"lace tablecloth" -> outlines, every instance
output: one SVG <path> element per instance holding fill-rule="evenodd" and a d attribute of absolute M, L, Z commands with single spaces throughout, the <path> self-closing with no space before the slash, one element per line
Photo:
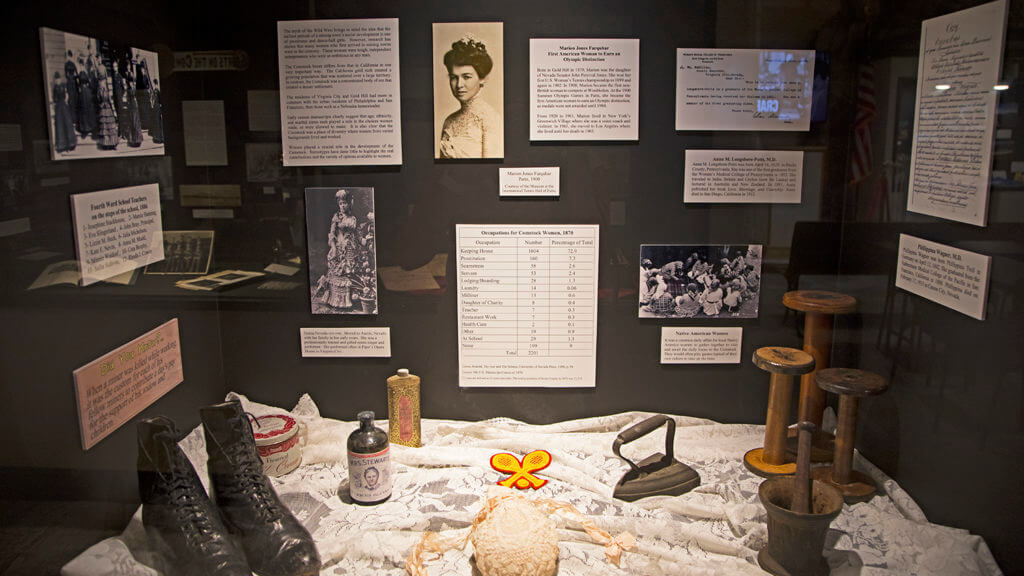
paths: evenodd
<path fill-rule="evenodd" d="M 612 498 L 612 488 L 629 467 L 610 452 L 616 433 L 651 415 L 638 411 L 537 426 L 502 418 L 475 422 L 423 419 L 423 448 L 393 446 L 394 488 L 390 501 L 370 508 L 347 503 L 346 439 L 358 423 L 322 418 L 314 401 L 305 394 L 290 413 L 307 427 L 301 467 L 273 481 L 279 496 L 316 539 L 323 564 L 322 574 L 405 574 L 404 561 L 425 530 L 451 535 L 465 534 L 489 488 L 506 475 L 490 468 L 490 456 L 502 451 L 521 456 L 538 448 L 551 452 L 553 463 L 536 475 L 549 481 L 536 496 L 566 501 L 611 534 L 627 531 L 637 536 L 637 546 L 623 555 L 620 568 L 606 561 L 603 547 L 591 541 L 576 522 L 556 519 L 560 540 L 559 575 L 641 574 L 646 575 L 711 575 L 762 574 L 755 555 L 766 542 L 766 514 L 756 495 L 761 480 L 742 466 L 743 453 L 763 444 L 763 426 L 728 424 L 676 415 L 675 456 L 698 471 L 703 483 L 682 497 L 651 497 L 630 504 Z M 1002 574 L 982 538 L 962 530 L 929 523 L 913 499 L 893 481 L 858 455 L 855 466 L 876 479 L 883 493 L 868 502 L 845 507 L 829 529 L 825 555 L 834 575 L 909 574 Z M 63 576 L 158 575 L 142 524 L 140 507 L 121 536 L 106 539 L 85 551 L 62 568 Z M 471 544 L 427 561 L 430 575 L 473 575 Z M 207 482 L 204 439 L 199 427 L 180 442 L 203 481 Z M 635 460 L 665 449 L 663 428 L 625 446 L 623 453 Z M 281 411 L 234 394 L 254 415 Z"/>

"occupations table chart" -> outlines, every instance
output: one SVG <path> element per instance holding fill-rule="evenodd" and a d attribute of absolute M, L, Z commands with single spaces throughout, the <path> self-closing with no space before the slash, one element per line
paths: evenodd
<path fill-rule="evenodd" d="M 457 224 L 456 228 L 459 331 L 459 379 L 461 387 L 592 387 L 596 385 L 597 290 L 599 231 L 598 225 L 475 225 Z"/>

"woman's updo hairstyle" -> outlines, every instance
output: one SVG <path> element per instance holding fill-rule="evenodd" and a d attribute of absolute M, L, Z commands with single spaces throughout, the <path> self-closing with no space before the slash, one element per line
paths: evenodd
<path fill-rule="evenodd" d="M 472 66 L 480 78 L 485 78 L 493 68 L 493 62 L 487 51 L 484 43 L 474 39 L 467 37 L 454 42 L 451 49 L 444 56 L 444 64 L 450 74 L 454 66 Z"/>

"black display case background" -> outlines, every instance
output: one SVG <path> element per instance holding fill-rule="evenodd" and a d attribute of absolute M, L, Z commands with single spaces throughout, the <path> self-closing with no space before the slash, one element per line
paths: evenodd
<path fill-rule="evenodd" d="M 4 154 L 2 168 L 24 165 L 31 197 L 7 217 L 30 216 L 33 230 L 25 237 L 1 238 L 0 375 L 0 489 L 24 497 L 129 501 L 137 497 L 134 484 L 135 434 L 129 423 L 87 452 L 81 451 L 71 371 L 173 317 L 180 321 L 185 381 L 141 414 L 168 414 L 186 431 L 198 423 L 198 408 L 236 390 L 258 401 L 290 408 L 301 393 L 310 393 L 326 416 L 349 420 L 366 408 L 386 415 L 385 378 L 402 366 L 423 377 L 423 415 L 466 420 L 506 416 L 539 423 L 633 410 L 687 414 L 727 422 L 764 423 L 768 378 L 747 361 L 754 349 L 767 345 L 800 346 L 796 317 L 782 313 L 781 293 L 762 293 L 760 318 L 724 323 L 743 327 L 743 364 L 677 367 L 658 363 L 661 326 L 719 325 L 712 322 L 639 320 L 636 309 L 637 260 L 640 243 L 769 244 L 771 205 L 682 205 L 683 152 L 687 149 L 806 149 L 824 154 L 818 221 L 835 223 L 841 250 L 819 265 L 830 282 L 893 266 L 893 244 L 900 231 L 947 243 L 993 241 L 1017 246 L 993 260 L 992 280 L 1004 287 L 999 313 L 982 323 L 893 289 L 894 303 L 912 306 L 905 333 L 922 332 L 925 350 L 914 357 L 879 353 L 875 337 L 885 319 L 867 311 L 837 321 L 833 363 L 894 375 L 889 394 L 863 403 L 859 447 L 915 497 L 931 520 L 981 533 L 1008 574 L 1024 570 L 1024 554 L 1015 546 L 1024 502 L 1020 491 L 1022 434 L 1021 295 L 1014 268 L 1022 259 L 1020 225 L 996 224 L 983 228 L 899 213 L 898 221 L 856 234 L 868 198 L 845 189 L 857 60 L 916 55 L 921 20 L 978 3 L 913 1 L 873 7 L 869 41 L 861 3 L 664 1 L 476 2 L 467 1 L 297 2 L 44 1 L 3 7 L 4 63 L 0 79 L 0 123 L 20 123 L 26 152 Z M 305 257 L 304 186 L 374 186 L 379 265 L 422 266 L 440 251 L 450 254 L 445 294 L 414 296 L 381 290 L 378 316 L 314 316 L 309 312 L 306 269 L 293 277 L 304 286 L 283 295 L 244 290 L 207 297 L 161 289 L 55 288 L 28 293 L 23 290 L 42 267 L 15 258 L 27 247 L 39 245 L 74 255 L 68 195 L 129 185 L 126 168 L 134 159 L 67 161 L 69 184 L 43 188 L 33 173 L 32 141 L 47 140 L 38 29 L 40 25 L 167 53 L 171 51 L 241 49 L 250 57 L 245 72 L 170 73 L 170 60 L 160 59 L 167 156 L 172 158 L 175 199 L 162 202 L 164 229 L 216 229 L 215 266 L 260 269 L 273 259 L 273 244 Z M 456 223 L 601 224 L 597 388 L 585 390 L 459 389 L 453 232 Z M 403 165 L 391 167 L 291 168 L 271 197 L 245 179 L 245 142 L 274 142 L 279 134 L 248 132 L 246 90 L 278 88 L 276 22 L 280 19 L 398 17 L 400 36 Z M 829 120 L 805 133 L 674 131 L 676 47 L 826 49 L 832 56 L 833 78 Z M 638 142 L 529 143 L 529 38 L 640 38 L 640 137 Z M 459 163 L 433 160 L 431 23 L 437 21 L 503 21 L 505 40 L 505 160 Z M 308 326 L 389 326 L 393 353 L 391 359 L 302 359 L 299 352 L 298 328 Z M 229 166 L 185 167 L 180 102 L 195 99 L 224 100 Z M 178 184 L 241 184 L 244 202 L 233 221 L 196 221 L 176 202 Z M 499 166 L 559 166 L 562 192 L 556 200 L 500 200 L 497 191 Z M 1008 62 L 1022 55 L 1020 5 L 1012 2 L 1006 52 Z M 611 202 L 625 202 L 626 224 L 611 225 Z M 885 283 L 860 296 L 882 301 Z M 1020 102 L 1016 88 L 1002 98 Z"/>

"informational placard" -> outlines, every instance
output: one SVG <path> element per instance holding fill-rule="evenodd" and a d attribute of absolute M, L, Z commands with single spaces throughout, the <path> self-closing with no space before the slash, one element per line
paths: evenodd
<path fill-rule="evenodd" d="M 234 184 L 189 184 L 179 186 L 179 202 L 182 207 L 236 207 L 241 206 L 241 186 Z"/>
<path fill-rule="evenodd" d="M 1000 0 L 987 4 L 928 20 L 922 23 L 914 130 L 907 209 L 914 212 L 981 226 L 986 226 L 993 136 L 996 119 L 997 92 L 993 87 L 999 83 L 1007 19 L 1008 1 Z"/>
<path fill-rule="evenodd" d="M 813 50 L 707 49 L 677 49 L 676 102 L 676 130 L 748 130 L 809 131 L 815 57 Z"/>
<path fill-rule="evenodd" d="M 685 150 L 684 203 L 800 203 L 801 199 L 803 164 L 803 151 Z"/>
<path fill-rule="evenodd" d="M 330 327 L 301 327 L 300 331 L 301 351 L 302 357 L 391 357 L 390 327 L 380 327 L 340 328 Z"/>
<path fill-rule="evenodd" d="M 458 303 L 459 381 L 461 387 L 594 387 L 596 383 L 597 295 L 599 229 L 598 225 L 478 225 L 458 224 L 456 230 Z"/>
<path fill-rule="evenodd" d="M 254 131 L 280 132 L 281 127 L 280 102 L 280 93 L 276 90 L 248 90 L 247 95 L 249 130 Z"/>
<path fill-rule="evenodd" d="M 74 371 L 73 377 L 83 450 L 87 450 L 118 428 L 133 418 L 167 392 L 183 381 L 178 322 L 177 318 L 172 320 Z"/>
<path fill-rule="evenodd" d="M 284 166 L 362 165 L 390 165 L 402 163 L 399 68 L 398 18 L 366 19 L 278 21 L 278 46 L 280 81 L 280 105 Z"/>
<path fill-rule="evenodd" d="M 158 183 L 89 193 L 71 195 L 72 210 L 79 264 L 82 277 L 81 285 L 85 286 L 160 260 L 164 259 L 162 227 Z"/>
<path fill-rule="evenodd" d="M 249 56 L 244 50 L 213 50 L 211 51 L 179 51 L 173 52 L 173 72 L 218 72 L 247 70 L 249 63 Z"/>
<path fill-rule="evenodd" d="M 991 257 L 937 243 L 901 233 L 897 267 L 896 286 L 979 320 L 984 320 L 987 297 Z"/>
<path fill-rule="evenodd" d="M 19 124 L 0 123 L 0 152 L 20 151 L 23 149 L 21 127 Z"/>
<path fill-rule="evenodd" d="M 185 151 L 185 161 L 187 166 L 224 166 L 228 164 L 224 108 L 224 102 L 220 100 L 194 100 L 182 102 L 182 114 Z"/>
<path fill-rule="evenodd" d="M 530 139 L 536 141 L 639 140 L 639 65 L 640 39 L 534 39 L 530 41 Z"/>
<path fill-rule="evenodd" d="M 560 167 L 547 167 L 545 168 L 499 168 L 499 195 L 511 197 L 533 196 L 558 197 L 560 189 Z"/>
<path fill-rule="evenodd" d="M 660 363 L 665 364 L 741 364 L 742 327 L 713 328 L 693 327 L 661 327 L 661 344 Z"/>

